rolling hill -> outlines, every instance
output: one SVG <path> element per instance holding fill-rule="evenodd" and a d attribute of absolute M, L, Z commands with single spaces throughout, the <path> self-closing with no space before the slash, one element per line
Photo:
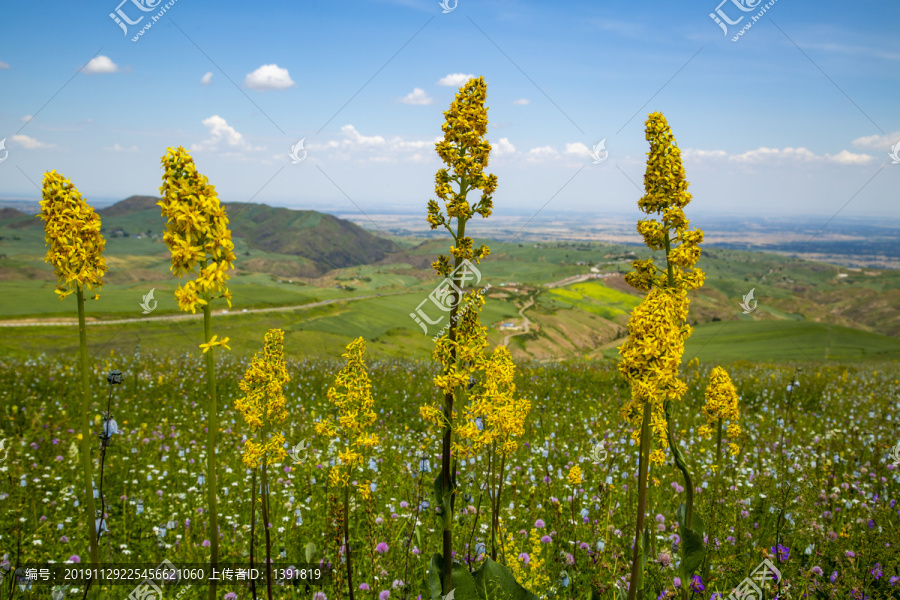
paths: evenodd
<path fill-rule="evenodd" d="M 224 203 L 234 238 L 242 240 L 248 248 L 243 250 L 245 256 L 250 256 L 250 249 L 260 250 L 272 256 L 256 258 L 254 271 L 272 271 L 265 266 L 281 267 L 286 275 L 303 276 L 318 276 L 330 270 L 374 263 L 384 259 L 395 247 L 389 240 L 379 237 L 351 222 L 326 214 L 309 210 L 295 210 L 252 203 Z M 140 236 L 154 239 L 161 235 L 165 222 L 161 216 L 157 197 L 136 195 L 97 211 L 102 220 L 102 231 L 107 238 Z M 0 227 L 16 230 L 42 230 L 42 221 L 13 208 L 0 209 Z"/>

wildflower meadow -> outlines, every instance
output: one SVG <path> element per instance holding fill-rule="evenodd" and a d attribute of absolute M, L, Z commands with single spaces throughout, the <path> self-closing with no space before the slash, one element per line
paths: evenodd
<path fill-rule="evenodd" d="M 161 159 L 160 217 L 180 311 L 203 314 L 203 327 L 188 327 L 183 350 L 89 353 L 84 312 L 101 309 L 106 265 L 99 217 L 71 181 L 52 170 L 44 176 L 41 206 L 49 261 L 57 273 L 59 302 L 78 305 L 80 353 L 0 358 L 0 598 L 186 599 L 613 600 L 764 598 L 900 599 L 900 370 L 895 362 L 837 363 L 702 362 L 685 357 L 692 294 L 703 286 L 704 231 L 690 226 L 692 196 L 674 125 L 660 112 L 648 113 L 643 126 L 648 149 L 642 190 L 633 200 L 646 217 L 634 224 L 654 258 L 635 260 L 625 280 L 642 298 L 631 310 L 618 360 L 515 361 L 506 345 L 492 345 L 480 316 L 490 302 L 475 284 L 491 270 L 491 247 L 474 243 L 480 225 L 492 216 L 494 192 L 504 184 L 491 170 L 486 78 L 473 76 L 456 91 L 434 148 L 442 163 L 421 214 L 445 247 L 432 263 L 435 284 L 448 310 L 449 324 L 434 340 L 431 361 L 371 356 L 363 336 L 344 344 L 342 360 L 315 359 L 285 351 L 285 326 L 259 331 L 253 353 L 234 352 L 213 318 L 213 304 L 231 307 L 229 280 L 238 261 L 227 215 L 213 186 L 185 147 L 167 147 Z"/>

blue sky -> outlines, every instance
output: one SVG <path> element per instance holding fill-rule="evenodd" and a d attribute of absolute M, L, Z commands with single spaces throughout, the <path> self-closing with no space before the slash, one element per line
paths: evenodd
<path fill-rule="evenodd" d="M 436 0 L 376 0 L 365 2 L 204 2 L 177 0 L 135 42 L 131 39 L 167 3 L 157 0 L 93 2 L 0 3 L 0 139 L 6 139 L 0 166 L 0 198 L 38 198 L 42 173 L 52 168 L 72 179 L 86 197 L 102 203 L 136 194 L 157 194 L 161 173 L 159 161 L 167 146 L 185 146 L 225 200 L 338 211 L 424 211 L 440 163 L 433 149 L 445 111 L 466 74 L 483 75 L 488 83 L 489 137 L 495 150 L 489 170 L 500 178 L 495 204 L 498 213 L 551 215 L 566 211 L 596 214 L 633 212 L 640 196 L 646 148 L 642 124 L 649 111 L 665 113 L 682 149 L 694 199 L 689 212 L 715 214 L 900 217 L 900 168 L 888 155 L 900 139 L 900 47 L 896 44 L 900 5 L 870 1 L 805 3 L 777 0 L 735 41 L 731 40 L 766 4 L 760 0 L 665 2 L 533 2 L 461 0 L 446 14 Z M 596 165 L 588 152 L 604 138 L 608 157 Z M 717 8 L 732 21 L 726 36 L 710 16 Z M 292 165 L 290 148 L 303 138 L 307 157 Z M 118 9 L 132 21 L 126 33 L 108 16 Z"/>

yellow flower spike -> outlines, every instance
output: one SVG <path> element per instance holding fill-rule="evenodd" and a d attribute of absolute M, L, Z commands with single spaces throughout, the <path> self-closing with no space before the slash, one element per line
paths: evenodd
<path fill-rule="evenodd" d="M 42 190 L 41 211 L 38 217 L 45 222 L 45 242 L 48 247 L 45 262 L 52 264 L 58 281 L 56 291 L 61 300 L 73 293 L 79 288 L 98 289 L 103 286 L 103 278 L 108 268 L 102 255 L 106 241 L 100 233 L 101 220 L 92 207 L 87 204 L 71 181 L 54 170 L 44 173 Z M 100 298 L 96 293 L 94 299 Z"/>
<path fill-rule="evenodd" d="M 668 446 L 664 402 L 679 400 L 687 390 L 687 384 L 679 376 L 679 365 L 684 352 L 684 343 L 693 330 L 686 322 L 689 304 L 688 291 L 700 287 L 704 280 L 703 271 L 693 267 L 699 259 L 703 231 L 687 229 L 689 222 L 682 211 L 691 199 L 679 149 L 665 117 L 660 113 L 651 113 L 646 122 L 646 138 L 651 143 L 644 180 L 646 193 L 638 202 L 639 208 L 648 215 L 657 214 L 661 219 L 641 219 L 636 227 L 651 251 L 666 250 L 666 269 L 659 269 L 652 259 L 635 260 L 632 264 L 634 270 L 626 275 L 626 281 L 633 287 L 648 294 L 633 311 L 628 323 L 629 337 L 619 350 L 622 359 L 618 369 L 630 382 L 632 391 L 631 398 L 621 409 L 622 416 L 632 424 L 638 438 L 645 401 L 651 403 L 651 425 L 656 443 L 663 448 Z M 651 453 L 651 461 L 656 464 L 664 463 L 665 454 L 658 448 Z"/>
<path fill-rule="evenodd" d="M 335 419 L 327 417 L 317 422 L 314 426 L 317 433 L 333 436 L 338 436 L 349 442 L 339 453 L 339 462 L 331 468 L 330 477 L 332 482 L 338 482 L 342 486 L 348 485 L 351 471 L 362 462 L 364 457 L 358 450 L 364 448 L 371 448 L 379 444 L 380 440 L 368 431 L 377 420 L 371 390 L 371 385 L 364 359 L 366 347 L 364 339 L 360 337 L 350 343 L 347 347 L 347 352 L 342 355 L 346 360 L 346 365 L 335 377 L 334 386 L 327 390 L 327 400 L 337 408 L 337 415 Z"/>
<path fill-rule="evenodd" d="M 164 183 L 160 188 L 162 199 L 158 204 L 167 221 L 163 239 L 171 253 L 171 271 L 177 277 L 196 274 L 197 278 L 178 288 L 176 296 L 180 310 L 195 312 L 197 308 L 205 305 L 213 296 L 226 298 L 230 306 L 231 296 L 226 284 L 235 259 L 234 247 L 228 227 L 228 219 L 213 186 L 208 183 L 208 179 L 197 172 L 193 160 L 184 148 L 169 148 L 160 162 L 165 169 L 163 177 Z"/>
<path fill-rule="evenodd" d="M 567 477 L 569 484 L 575 486 L 580 485 L 583 481 L 583 474 L 581 469 L 578 465 L 574 465 L 570 470 Z"/>
<path fill-rule="evenodd" d="M 728 425 L 727 432 L 728 437 L 734 439 L 740 435 L 740 427 L 735 421 L 739 418 L 738 393 L 727 372 L 724 368 L 716 366 L 710 374 L 710 380 L 705 392 L 706 403 L 701 410 L 708 423 L 699 429 L 700 435 L 706 438 L 711 437 L 713 428 L 717 428 L 719 419 L 733 421 Z"/>
<path fill-rule="evenodd" d="M 291 380 L 286 368 L 283 350 L 284 332 L 279 329 L 273 329 L 266 333 L 263 351 L 255 354 L 238 387 L 245 395 L 234 402 L 235 409 L 240 412 L 258 440 L 248 439 L 244 448 L 243 463 L 252 468 L 281 461 L 287 454 L 283 447 L 285 440 L 282 433 L 273 431 L 275 427 L 284 423 L 288 418 L 283 388 Z"/>

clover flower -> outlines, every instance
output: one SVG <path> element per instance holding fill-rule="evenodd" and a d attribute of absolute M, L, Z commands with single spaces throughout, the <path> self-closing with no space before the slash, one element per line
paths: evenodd
<path fill-rule="evenodd" d="M 161 208 L 162 216 L 167 218 L 166 228 L 163 239 L 171 253 L 171 271 L 177 278 L 190 274 L 198 277 L 179 287 L 175 294 L 181 310 L 195 312 L 198 307 L 206 306 L 214 294 L 225 299 L 231 307 L 231 294 L 226 285 L 235 257 L 227 215 L 219 200 L 214 186 L 209 184 L 208 179 L 197 171 L 193 160 L 184 148 L 169 148 L 160 161 L 165 170 L 163 177 L 164 183 L 159 189 L 163 199 L 158 204 Z"/>
<path fill-rule="evenodd" d="M 55 293 L 62 299 L 79 289 L 101 288 L 107 268 L 106 262 L 102 254 L 105 247 L 105 240 L 100 232 L 101 220 L 93 208 L 84 201 L 80 193 L 70 180 L 53 170 L 43 174 L 41 211 L 38 217 L 45 222 L 45 243 L 49 247 L 44 262 L 52 264 L 58 281 Z"/>

